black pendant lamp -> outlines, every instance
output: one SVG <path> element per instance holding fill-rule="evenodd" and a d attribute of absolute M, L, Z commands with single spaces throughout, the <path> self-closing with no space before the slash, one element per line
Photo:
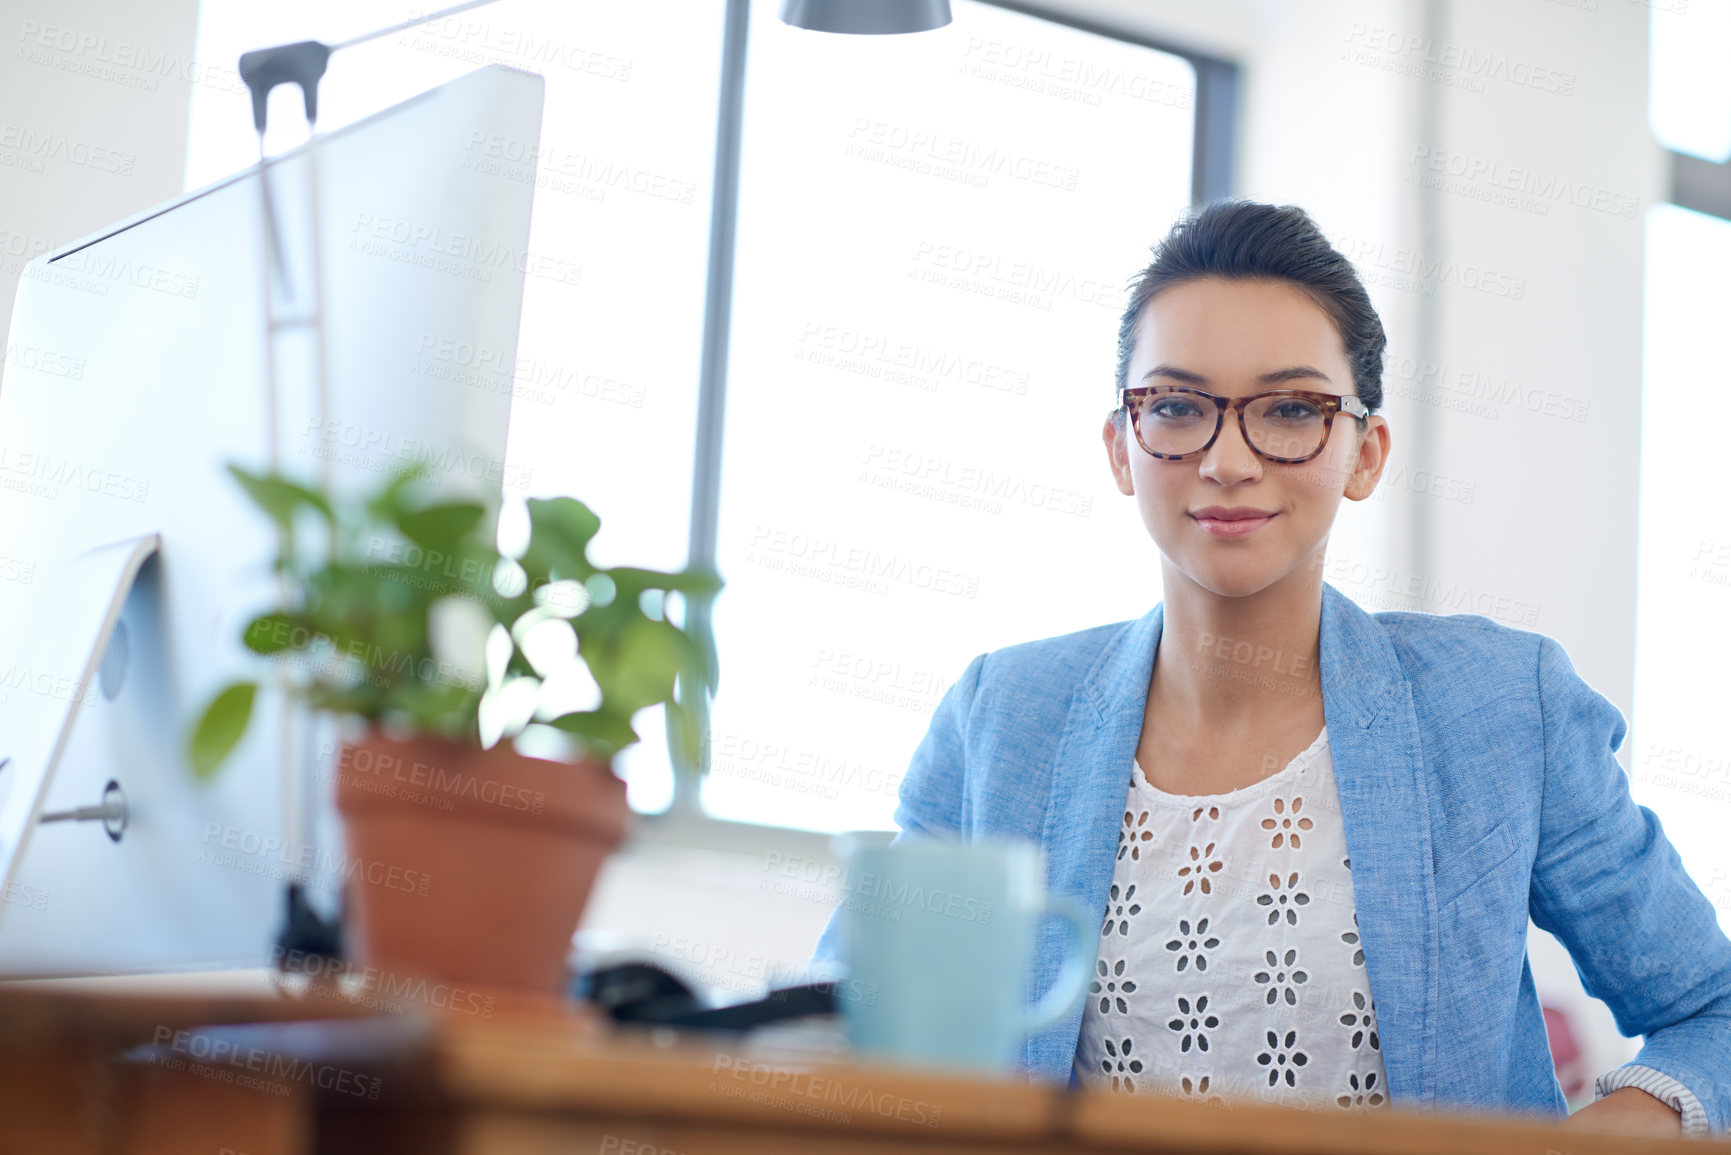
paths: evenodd
<path fill-rule="evenodd" d="M 783 0 L 780 15 L 782 21 L 792 26 L 815 31 L 849 34 L 895 34 L 928 31 L 948 25 L 952 21 L 949 0 Z"/>

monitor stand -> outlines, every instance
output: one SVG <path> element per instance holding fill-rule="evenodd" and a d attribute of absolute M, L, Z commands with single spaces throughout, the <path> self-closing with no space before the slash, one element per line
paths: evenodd
<path fill-rule="evenodd" d="M 21 632 L 21 644 L 12 654 L 0 704 L 0 896 L 0 921 L 16 900 L 10 888 L 39 821 L 97 821 L 112 841 L 123 840 L 127 818 L 124 782 L 115 778 L 93 804 L 45 815 L 42 811 L 51 781 L 81 713 L 97 694 L 116 692 L 129 658 L 129 644 L 119 620 L 141 568 L 161 547 L 160 535 L 152 533 L 83 552 L 56 569 L 39 571 L 44 580 Z"/>

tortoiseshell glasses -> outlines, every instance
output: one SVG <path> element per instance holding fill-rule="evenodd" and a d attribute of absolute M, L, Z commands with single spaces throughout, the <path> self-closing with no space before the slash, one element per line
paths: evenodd
<path fill-rule="evenodd" d="M 1277 390 L 1234 398 L 1220 397 L 1189 386 L 1160 386 L 1126 387 L 1120 391 L 1120 407 L 1128 409 L 1131 426 L 1141 447 L 1152 456 L 1168 460 L 1185 460 L 1205 453 L 1219 436 L 1227 409 L 1234 411 L 1246 442 L 1259 457 L 1277 463 L 1301 463 L 1316 457 L 1325 446 L 1335 414 L 1343 411 L 1363 422 L 1370 412 L 1359 397 L 1300 390 Z"/>

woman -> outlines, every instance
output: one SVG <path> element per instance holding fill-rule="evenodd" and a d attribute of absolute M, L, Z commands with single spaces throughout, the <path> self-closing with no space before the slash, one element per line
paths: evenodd
<path fill-rule="evenodd" d="M 942 701 L 902 783 L 897 820 L 904 833 L 1038 840 L 1047 852 L 1049 886 L 1102 913 L 1095 981 L 1082 1011 L 1027 1042 L 1030 1074 L 1131 1090 L 1362 1107 L 1382 1103 L 1564 1113 L 1525 949 L 1528 918 L 1559 937 L 1625 1034 L 1647 1036 L 1635 1062 L 1599 1077 L 1596 1100 L 1570 1122 L 1671 1133 L 1722 1130 L 1731 1116 L 1731 946 L 1649 810 L 1634 805 L 1614 754 L 1626 731 L 1620 712 L 1581 680 L 1556 641 L 1472 615 L 1366 614 L 1319 577 L 1339 500 L 1369 498 L 1389 457 L 1390 429 L 1378 409 L 1384 331 L 1355 272 L 1300 208 L 1221 201 L 1178 223 L 1134 282 L 1120 332 L 1117 407 L 1101 430 L 1110 468 L 1162 554 L 1163 601 L 1142 618 L 976 656 Z M 1056 933 L 1039 942 L 1032 996 L 1052 983 L 1063 949 Z M 834 920 L 818 954 L 837 951 Z"/>

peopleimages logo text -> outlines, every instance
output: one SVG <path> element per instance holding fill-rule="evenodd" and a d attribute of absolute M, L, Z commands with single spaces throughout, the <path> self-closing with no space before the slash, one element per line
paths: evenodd
<path fill-rule="evenodd" d="M 14 123 L 0 123 L 0 147 L 37 160 L 54 160 L 99 171 L 128 176 L 133 173 L 137 155 L 67 137 L 62 133 L 40 131 Z"/>
<path fill-rule="evenodd" d="M 916 908 L 981 925 L 990 924 L 995 906 L 991 901 L 937 887 L 928 888 L 918 883 L 868 872 L 856 872 L 841 863 L 824 862 L 771 850 L 766 856 L 765 869 L 786 879 L 833 888 L 855 898 L 872 900 L 890 907 Z"/>

